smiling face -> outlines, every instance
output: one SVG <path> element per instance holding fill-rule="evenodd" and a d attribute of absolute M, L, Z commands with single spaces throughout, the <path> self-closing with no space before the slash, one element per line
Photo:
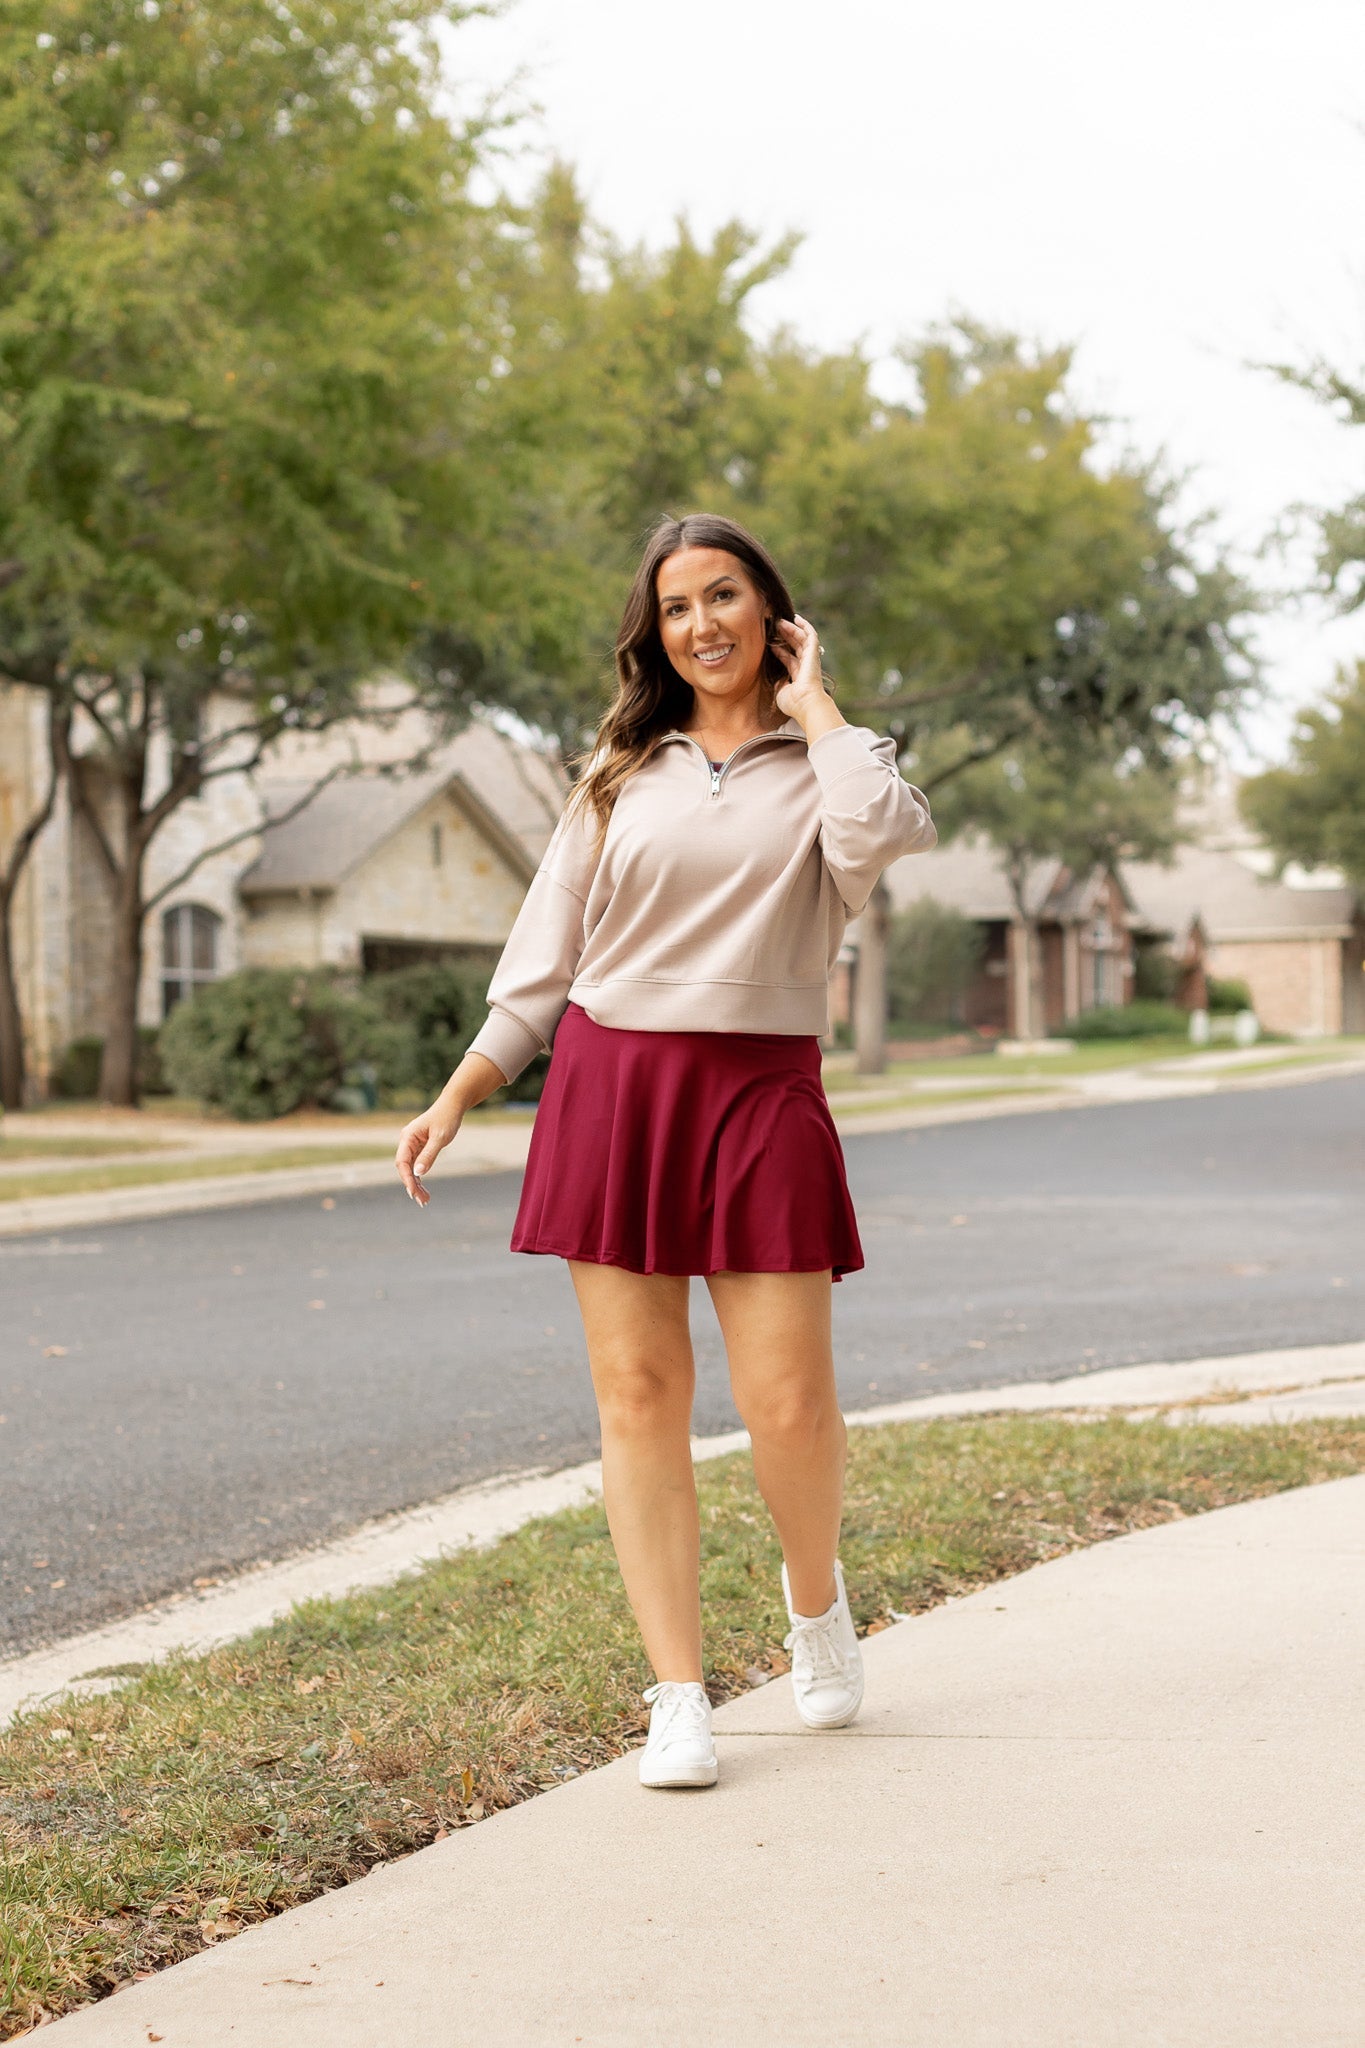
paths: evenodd
<path fill-rule="evenodd" d="M 658 628 L 665 654 L 675 671 L 698 692 L 698 713 L 735 706 L 755 689 L 762 670 L 770 612 L 753 580 L 736 557 L 716 548 L 686 547 L 665 558 L 656 578 Z"/>

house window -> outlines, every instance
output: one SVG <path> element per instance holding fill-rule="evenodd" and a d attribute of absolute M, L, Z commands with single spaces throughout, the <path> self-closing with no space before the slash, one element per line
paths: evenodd
<path fill-rule="evenodd" d="M 221 920 L 212 910 L 198 904 L 181 904 L 165 912 L 162 919 L 162 1013 L 164 1017 L 198 986 L 216 978 L 218 973 L 218 942 Z"/>

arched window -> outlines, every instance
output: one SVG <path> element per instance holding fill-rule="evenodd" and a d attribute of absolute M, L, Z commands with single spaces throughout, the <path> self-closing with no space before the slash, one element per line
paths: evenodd
<path fill-rule="evenodd" d="M 167 1016 L 179 1001 L 193 993 L 196 987 L 215 978 L 218 973 L 218 942 L 221 920 L 216 913 L 202 905 L 185 903 L 167 910 L 162 916 L 162 1015 Z"/>

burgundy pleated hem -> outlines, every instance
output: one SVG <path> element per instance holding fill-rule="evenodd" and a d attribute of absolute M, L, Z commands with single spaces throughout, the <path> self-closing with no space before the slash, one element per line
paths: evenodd
<path fill-rule="evenodd" d="M 654 1273 L 704 1276 L 723 1271 L 830 1271 L 835 1281 L 865 1264 L 840 1143 L 821 1084 L 820 1040 L 810 1035 L 628 1030 L 597 1025 L 577 1003 L 569 1003 L 558 1027 L 542 1099 L 538 1106 L 510 1249 Z"/>

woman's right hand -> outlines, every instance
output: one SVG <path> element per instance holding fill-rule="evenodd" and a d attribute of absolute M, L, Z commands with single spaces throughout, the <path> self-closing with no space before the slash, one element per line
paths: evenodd
<path fill-rule="evenodd" d="M 439 1102 L 410 1121 L 401 1132 L 395 1155 L 396 1168 L 411 1198 L 424 1207 L 430 1202 L 429 1192 L 422 1183 L 422 1176 L 428 1172 L 443 1149 L 453 1140 L 463 1120 L 463 1110 L 449 1109 Z"/>

